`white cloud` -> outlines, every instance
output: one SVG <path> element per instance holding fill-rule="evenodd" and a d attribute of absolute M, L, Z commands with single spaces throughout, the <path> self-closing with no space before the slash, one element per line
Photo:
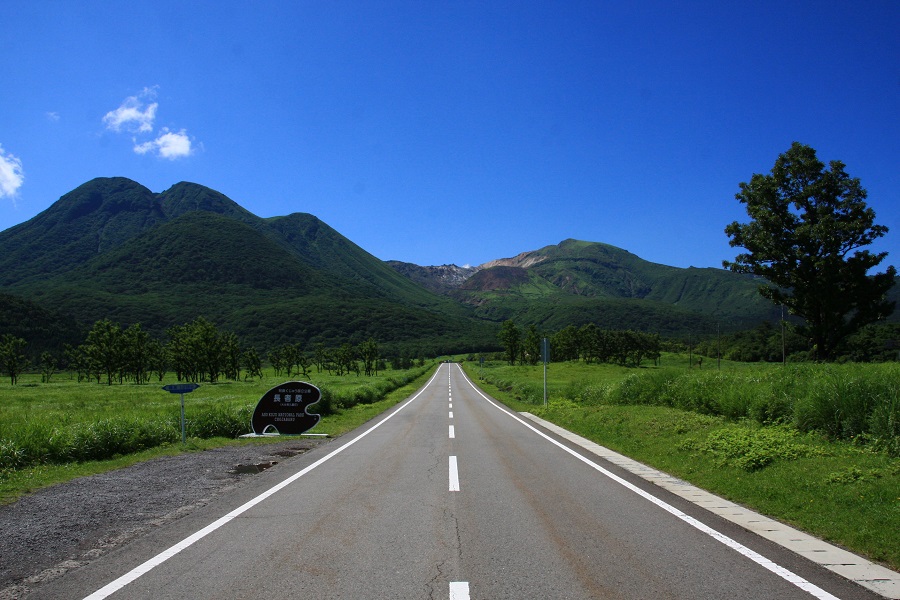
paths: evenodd
<path fill-rule="evenodd" d="M 163 128 L 162 133 L 154 140 L 138 144 L 135 139 L 134 151 L 139 154 L 145 154 L 151 152 L 156 152 L 158 157 L 173 160 L 189 156 L 193 153 L 192 142 L 184 129 L 177 132 L 171 132 L 167 128 Z"/>
<path fill-rule="evenodd" d="M 156 86 L 144 89 L 137 95 L 127 97 L 117 109 L 109 112 L 102 118 L 108 129 L 118 132 L 124 128 L 129 131 L 144 132 L 152 132 L 158 103 L 154 102 L 147 104 L 147 100 L 153 100 L 156 96 Z"/>
<path fill-rule="evenodd" d="M 197 148 L 184 129 L 176 132 L 164 127 L 155 134 L 154 125 L 158 104 L 156 100 L 158 86 L 144 88 L 139 94 L 126 98 L 117 110 L 108 112 L 102 119 L 108 130 L 116 132 L 128 131 L 132 133 L 133 151 L 138 154 L 154 154 L 160 158 L 174 160 L 192 155 Z"/>
<path fill-rule="evenodd" d="M 53 122 L 58 122 L 61 118 L 59 113 L 54 111 L 50 111 L 46 113 L 46 117 L 48 121 Z"/>
<path fill-rule="evenodd" d="M 14 198 L 24 181 L 24 175 L 21 160 L 14 155 L 4 152 L 0 144 L 0 198 Z"/>

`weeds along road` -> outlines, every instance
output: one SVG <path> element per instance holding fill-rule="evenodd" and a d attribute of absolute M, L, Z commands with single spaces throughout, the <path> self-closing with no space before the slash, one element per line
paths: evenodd
<path fill-rule="evenodd" d="M 259 476 L 256 485 L 246 487 L 101 558 L 37 590 L 33 598 L 225 599 L 234 598 L 448 599 L 710 599 L 877 598 L 871 593 L 624 472 L 541 431 L 479 392 L 456 364 L 442 364 L 421 391 L 364 427 Z"/>

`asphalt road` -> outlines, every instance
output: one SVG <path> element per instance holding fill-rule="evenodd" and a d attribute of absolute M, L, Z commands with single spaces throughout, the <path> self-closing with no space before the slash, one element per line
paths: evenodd
<path fill-rule="evenodd" d="M 878 597 L 785 550 L 574 447 L 533 426 L 479 392 L 455 364 L 442 364 L 428 384 L 413 397 L 361 429 L 291 460 L 285 467 L 260 474 L 255 484 L 117 550 L 39 589 L 32 598 L 236 599 L 240 598 L 393 599 L 704 599 L 861 599 Z"/>

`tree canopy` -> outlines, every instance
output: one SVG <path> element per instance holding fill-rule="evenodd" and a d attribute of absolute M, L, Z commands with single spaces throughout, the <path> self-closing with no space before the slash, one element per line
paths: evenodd
<path fill-rule="evenodd" d="M 874 254 L 864 248 L 887 233 L 887 227 L 875 224 L 875 213 L 866 203 L 867 193 L 858 179 L 846 174 L 841 161 L 831 161 L 828 168 L 818 160 L 814 148 L 794 142 L 789 150 L 779 156 L 770 174 L 754 174 L 749 183 L 741 183 L 736 199 L 744 204 L 751 221 L 747 223 L 732 222 L 725 230 L 731 246 L 747 249 L 732 262 L 723 261 L 724 266 L 735 272 L 756 275 L 768 281 L 760 287 L 760 294 L 806 320 L 798 330 L 808 338 L 817 357 L 824 360 L 831 359 L 845 338 L 865 325 L 889 316 L 895 305 L 884 296 L 894 283 L 896 269 L 890 265 L 884 273 L 868 274 L 888 256 L 886 252 Z"/>

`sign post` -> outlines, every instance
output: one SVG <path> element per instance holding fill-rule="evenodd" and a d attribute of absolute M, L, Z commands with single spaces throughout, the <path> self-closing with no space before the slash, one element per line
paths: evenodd
<path fill-rule="evenodd" d="M 544 385 L 544 407 L 546 407 L 548 402 L 547 391 L 547 364 L 549 361 L 550 355 L 550 351 L 548 338 L 544 337 L 542 340 L 541 350 L 542 350 L 543 373 Z"/>
<path fill-rule="evenodd" d="M 186 443 L 185 407 L 184 394 L 192 392 L 199 387 L 199 384 L 193 383 L 182 383 L 178 384 L 172 384 L 164 386 L 162 389 L 171 393 L 176 393 L 181 395 L 181 422 L 182 444 Z"/>
<path fill-rule="evenodd" d="M 320 419 L 320 415 L 308 412 L 308 407 L 320 401 L 321 393 L 317 387 L 309 383 L 293 381 L 276 386 L 265 393 L 258 403 L 252 416 L 251 425 L 254 435 L 264 435 L 270 428 L 276 430 L 281 435 L 298 435 L 302 434 L 317 424 Z"/>

